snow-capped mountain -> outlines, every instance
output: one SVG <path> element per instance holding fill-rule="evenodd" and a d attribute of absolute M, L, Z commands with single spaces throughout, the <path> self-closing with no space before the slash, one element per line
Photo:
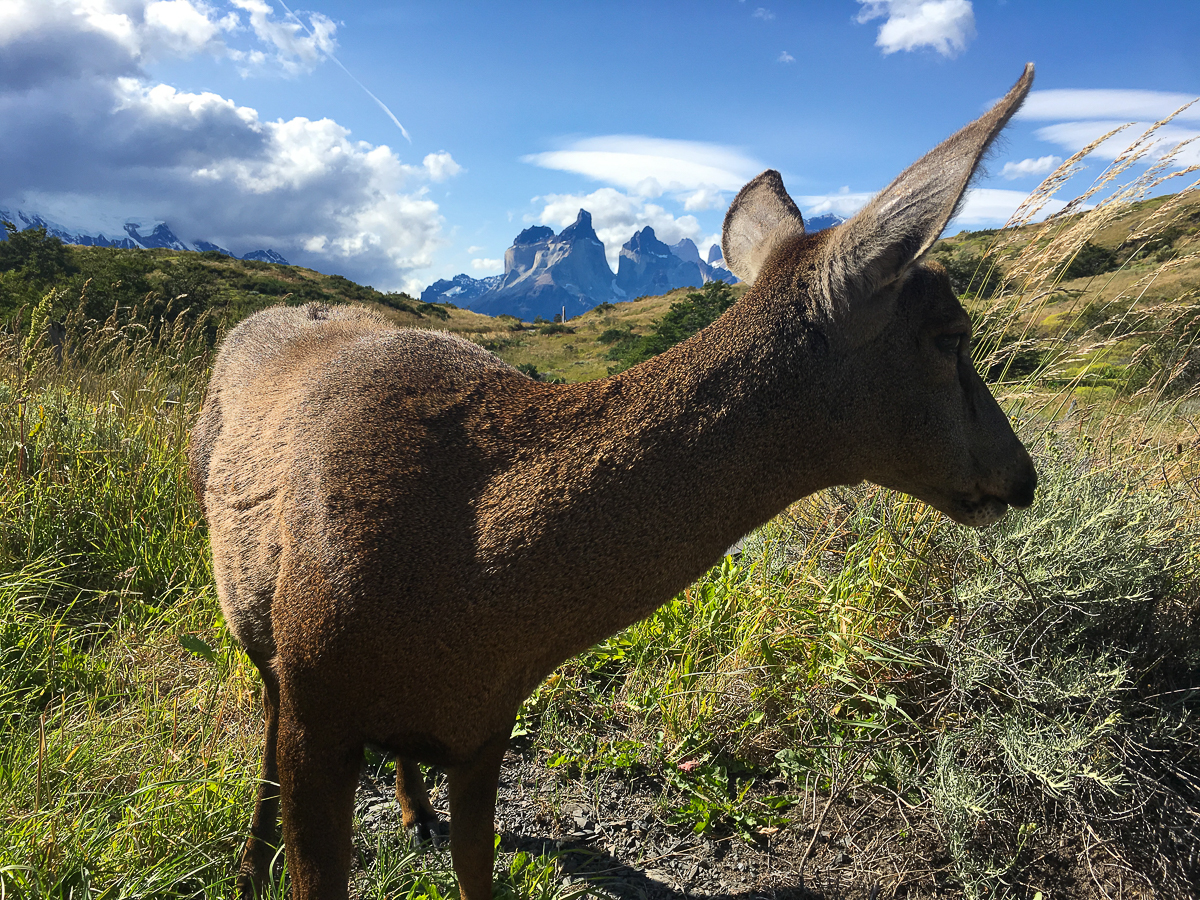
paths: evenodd
<path fill-rule="evenodd" d="M 844 223 L 847 219 L 832 213 L 828 213 L 804 218 L 805 232 L 810 234 L 818 232 Z"/>
<path fill-rule="evenodd" d="M 421 301 L 438 303 L 449 302 L 461 308 L 472 308 L 472 303 L 482 295 L 498 287 L 503 280 L 503 274 L 477 279 L 470 277 L 464 273 L 449 279 L 441 279 L 434 282 L 421 293 Z"/>
<path fill-rule="evenodd" d="M 164 221 L 130 218 L 124 220 L 118 228 L 112 225 L 98 227 L 68 227 L 31 210 L 0 208 L 0 221 L 9 221 L 20 230 L 43 227 L 48 234 L 68 244 L 133 249 L 167 249 L 183 251 L 215 251 L 236 259 L 256 260 L 287 265 L 288 261 L 273 249 L 254 250 L 240 257 L 225 248 L 204 240 L 196 240 L 190 243 L 181 240 Z M 4 233 L 0 230 L 0 240 L 4 239 Z"/>

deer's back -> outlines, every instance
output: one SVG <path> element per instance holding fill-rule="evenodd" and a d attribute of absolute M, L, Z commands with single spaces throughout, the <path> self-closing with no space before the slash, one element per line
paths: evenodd
<path fill-rule="evenodd" d="M 409 518 L 432 499 L 403 482 L 437 462 L 430 459 L 429 423 L 438 421 L 437 405 L 452 406 L 483 379 L 529 380 L 472 343 L 444 333 L 394 328 L 382 318 L 359 308 L 277 307 L 252 316 L 229 333 L 217 357 L 201 416 L 191 436 L 190 476 L 209 523 L 218 591 L 231 629 L 247 648 L 269 658 L 277 651 L 272 611 L 282 564 L 301 565 L 314 558 L 326 580 L 362 581 L 378 559 L 384 531 L 395 531 L 397 516 Z M 397 505 L 395 497 L 408 493 L 412 502 Z"/>

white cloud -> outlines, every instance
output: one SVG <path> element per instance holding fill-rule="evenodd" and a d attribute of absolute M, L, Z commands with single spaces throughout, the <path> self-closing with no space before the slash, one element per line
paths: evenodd
<path fill-rule="evenodd" d="M 822 195 L 802 195 L 794 198 L 805 217 L 832 213 L 847 219 L 862 208 L 874 196 L 874 192 L 851 192 L 848 186 L 843 186 L 837 193 Z"/>
<path fill-rule="evenodd" d="M 414 271 L 431 264 L 433 251 L 442 243 L 440 209 L 426 194 L 428 183 L 462 170 L 446 151 L 428 155 L 422 164 L 406 164 L 389 148 L 351 139 L 348 130 L 329 118 L 261 121 L 257 111 L 212 92 L 187 92 L 149 79 L 142 65 L 147 59 L 204 52 L 233 54 L 225 42 L 238 34 L 231 15 L 199 0 L 0 0 L 0 135 L 0 202 L 87 226 L 86 217 L 111 219 L 134 215 L 166 221 L 183 240 L 205 239 L 240 253 L 269 247 L 298 262 L 387 288 L 415 286 Z M 252 41 L 266 41 L 256 53 L 290 71 L 301 71 L 332 51 L 334 26 L 313 15 L 311 35 L 274 20 L 269 7 L 256 0 L 237 0 L 238 8 L 249 15 Z"/>
<path fill-rule="evenodd" d="M 1069 152 L 1074 153 L 1093 141 L 1127 122 L 1118 120 L 1064 122 L 1039 128 L 1034 132 L 1038 138 L 1057 145 Z M 1172 124 L 1159 128 L 1155 133 L 1150 154 L 1155 160 L 1181 142 L 1192 141 L 1178 153 L 1173 162 L 1175 167 L 1200 164 L 1200 129 L 1176 126 Z M 1130 127 L 1099 145 L 1092 153 L 1098 159 L 1114 159 L 1143 134 L 1153 123 L 1146 121 L 1132 123 Z"/>
<path fill-rule="evenodd" d="M 954 57 L 964 51 L 968 42 L 976 36 L 972 3 L 968 0 L 858 0 L 862 7 L 856 19 L 862 23 L 885 16 L 877 36 L 876 44 L 886 55 L 903 50 L 908 51 L 930 46 L 943 56 Z"/>
<path fill-rule="evenodd" d="M 668 244 L 673 244 L 686 237 L 691 239 L 706 252 L 709 244 L 721 241 L 718 235 L 705 235 L 699 221 L 692 215 L 676 217 L 661 206 L 647 201 L 643 197 L 605 187 L 588 194 L 555 194 L 533 199 L 544 206 L 536 218 L 540 224 L 551 226 L 557 231 L 573 223 L 580 208 L 591 212 L 594 230 L 605 246 L 607 259 L 611 267 L 616 270 L 621 246 L 637 231 L 646 226 L 652 227 L 658 239 Z"/>
<path fill-rule="evenodd" d="M 999 226 L 1005 224 L 1011 216 L 1029 195 L 1027 191 L 986 188 L 975 188 L 967 191 L 963 204 L 957 216 L 947 225 L 946 233 L 952 233 L 955 228 L 968 225 L 979 226 Z M 1040 219 L 1060 210 L 1066 205 L 1063 201 L 1051 200 L 1042 209 L 1036 219 Z"/>
<path fill-rule="evenodd" d="M 572 172 L 654 198 L 665 191 L 676 193 L 700 190 L 735 191 L 765 167 L 735 148 L 702 142 L 663 139 L 634 135 L 613 135 L 578 140 L 564 149 L 527 155 L 521 160 L 546 168 Z"/>
<path fill-rule="evenodd" d="M 1198 98 L 1194 95 L 1179 92 L 1115 89 L 1055 89 L 1032 92 L 1016 117 L 1028 121 L 1052 122 L 1035 130 L 1036 137 L 1060 147 L 1068 153 L 1074 153 L 1105 134 L 1126 125 L 1131 125 L 1092 151 L 1096 159 L 1113 160 L 1140 137 L 1155 122 L 1166 118 Z M 1193 142 L 1179 150 L 1172 162 L 1174 168 L 1200 164 L 1200 103 L 1193 103 L 1155 133 L 1149 157 L 1156 160 L 1182 142 Z M 1007 164 L 1002 174 L 1010 178 Z"/>
<path fill-rule="evenodd" d="M 959 213 L 948 227 L 948 231 L 965 226 L 1002 226 L 1028 196 L 1027 191 L 987 188 L 968 189 Z M 850 218 L 865 206 L 873 196 L 875 192 L 852 192 L 844 186 L 838 193 L 823 195 L 798 196 L 794 198 L 806 218 L 827 213 L 833 213 L 844 218 Z M 1043 209 L 1039 218 L 1062 209 L 1065 204 L 1060 201 L 1052 201 Z"/>
<path fill-rule="evenodd" d="M 720 208 L 727 204 L 723 194 L 710 187 L 704 187 L 685 195 L 682 199 L 685 211 L 699 211 Z"/>
<path fill-rule="evenodd" d="M 193 3 L 188 0 L 158 0 L 145 6 L 144 17 L 146 29 L 170 51 L 178 55 L 190 55 L 212 46 L 222 31 L 230 31 L 237 27 L 238 21 L 236 15 L 218 20 L 214 10 L 205 3 Z"/>
<path fill-rule="evenodd" d="M 504 267 L 504 259 L 476 258 L 471 261 L 472 270 L 494 274 L 502 272 Z"/>
<path fill-rule="evenodd" d="M 307 13 L 308 24 L 294 15 L 287 20 L 276 19 L 274 8 L 261 0 L 226 0 L 227 4 L 248 13 L 249 27 L 243 25 L 242 14 L 235 10 L 220 9 L 205 0 L 1 0 L 0 5 L 0 45 L 18 57 L 30 56 L 37 71 L 46 72 L 54 60 L 41 53 L 63 48 L 55 36 L 74 35 L 73 49 L 85 55 L 75 68 L 83 69 L 103 47 L 111 64 L 145 63 L 166 58 L 187 57 L 203 52 L 235 61 L 244 75 L 273 63 L 276 70 L 291 75 L 311 70 L 335 50 L 337 24 L 321 13 Z M 15 59 L 0 59 L 0 72 L 18 66 Z"/>
<path fill-rule="evenodd" d="M 1052 89 L 1031 92 L 1016 115 L 1018 119 L 1052 121 L 1095 119 L 1153 122 L 1164 118 L 1183 106 L 1197 99 L 1196 95 L 1176 92 L 1140 90 L 1078 89 Z M 1200 121 L 1200 103 L 1196 103 L 1177 117 L 1174 122 Z"/>
<path fill-rule="evenodd" d="M 335 37 L 337 24 L 321 13 L 309 13 L 309 23 L 306 28 L 296 17 L 286 21 L 275 20 L 273 7 L 264 0 L 230 0 L 231 4 L 249 13 L 250 26 L 259 41 L 273 49 L 275 60 L 286 73 L 295 75 L 303 71 L 310 71 L 325 58 L 332 55 L 337 45 Z"/>
<path fill-rule="evenodd" d="M 432 180 L 438 182 L 444 181 L 462 172 L 463 168 L 452 157 L 450 153 L 443 151 L 426 155 L 423 161 L 423 165 Z"/>
<path fill-rule="evenodd" d="M 477 245 L 473 245 L 466 248 L 466 252 L 469 254 L 474 254 L 478 253 L 484 249 L 484 247 Z"/>
<path fill-rule="evenodd" d="M 777 62 L 784 63 L 794 63 L 796 58 L 786 51 L 781 51 L 780 55 L 777 58 Z"/>
<path fill-rule="evenodd" d="M 765 8 L 759 7 L 752 13 L 752 17 L 760 19 L 764 21 L 770 21 L 775 18 L 775 14 L 771 11 Z"/>
<path fill-rule="evenodd" d="M 1001 172 L 1002 177 L 1011 180 L 1030 176 L 1047 175 L 1058 167 L 1062 162 L 1062 158 L 1054 155 L 1049 155 L 1037 158 L 1027 158 L 1017 162 L 1009 161 L 1005 163 Z"/>

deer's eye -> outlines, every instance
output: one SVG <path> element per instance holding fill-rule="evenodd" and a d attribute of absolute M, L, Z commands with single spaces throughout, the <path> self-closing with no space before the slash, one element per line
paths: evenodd
<path fill-rule="evenodd" d="M 939 351 L 947 355 L 954 356 L 958 355 L 966 336 L 964 333 L 949 333 L 940 335 L 934 338 L 935 345 Z"/>

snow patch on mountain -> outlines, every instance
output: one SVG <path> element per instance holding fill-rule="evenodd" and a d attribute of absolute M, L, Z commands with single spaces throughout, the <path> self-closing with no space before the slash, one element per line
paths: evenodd
<path fill-rule="evenodd" d="M 67 225 L 29 209 L 0 207 L 0 221 L 9 221 L 20 230 L 43 227 L 48 234 L 68 244 L 87 246 L 112 247 L 124 249 L 167 249 L 179 251 L 215 251 L 236 259 L 255 260 L 288 265 L 287 259 L 272 249 L 256 249 L 240 257 L 230 251 L 209 241 L 197 240 L 189 243 L 179 238 L 165 221 L 150 218 L 132 217 L 124 219 L 117 228 L 113 226 L 111 218 L 100 227 L 75 224 Z M 4 233 L 0 231 L 0 240 L 4 239 Z"/>

